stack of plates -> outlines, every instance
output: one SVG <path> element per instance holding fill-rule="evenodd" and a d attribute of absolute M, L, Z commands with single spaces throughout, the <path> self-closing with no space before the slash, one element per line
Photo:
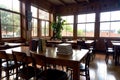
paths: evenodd
<path fill-rule="evenodd" d="M 57 52 L 58 51 L 57 53 L 60 54 L 68 55 L 73 53 L 71 44 L 63 43 L 62 44 L 58 44 Z"/>

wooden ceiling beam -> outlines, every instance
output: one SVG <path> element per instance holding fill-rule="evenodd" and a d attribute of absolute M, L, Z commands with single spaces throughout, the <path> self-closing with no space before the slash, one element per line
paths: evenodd
<path fill-rule="evenodd" d="M 65 0 L 58 0 L 65 5 L 68 5 L 63 1 Z"/>
<path fill-rule="evenodd" d="M 77 0 L 73 0 L 77 3 L 81 3 Z"/>
<path fill-rule="evenodd" d="M 89 3 L 89 0 L 74 0 L 76 3 L 87 2 Z"/>

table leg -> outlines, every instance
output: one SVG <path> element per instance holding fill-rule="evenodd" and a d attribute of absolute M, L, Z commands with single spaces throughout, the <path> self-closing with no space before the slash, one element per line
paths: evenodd
<path fill-rule="evenodd" d="M 118 53 L 119 55 L 118 48 L 120 47 L 116 46 L 114 47 L 115 53 L 115 65 L 118 65 L 119 63 L 119 56 Z"/>
<path fill-rule="evenodd" d="M 0 59 L 0 80 L 2 76 L 2 69 L 1 71 L 2 63 L 2 59 Z"/>
<path fill-rule="evenodd" d="M 79 68 L 80 64 L 78 62 L 75 64 L 73 65 L 77 65 L 73 67 L 73 80 L 80 80 L 80 69 Z"/>

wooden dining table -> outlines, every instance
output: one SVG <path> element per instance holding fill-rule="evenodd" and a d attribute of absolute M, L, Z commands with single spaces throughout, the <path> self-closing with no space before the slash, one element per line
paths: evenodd
<path fill-rule="evenodd" d="M 115 65 L 118 65 L 119 63 L 119 59 L 120 53 L 118 51 L 120 48 L 120 41 L 111 41 L 114 48 L 114 50 L 115 54 L 114 52 L 115 60 Z"/>
<path fill-rule="evenodd" d="M 34 51 L 34 53 L 42 55 L 45 55 L 47 59 L 46 62 L 49 64 L 53 64 L 58 65 L 67 66 L 73 69 L 73 80 L 80 80 L 80 74 L 79 76 L 80 72 L 79 67 L 81 65 L 79 65 L 82 60 L 86 55 L 89 51 L 88 49 L 83 49 L 79 50 L 77 49 L 73 49 L 73 54 L 67 55 L 61 54 L 57 54 L 57 47 L 52 48 L 54 47 L 48 47 L 47 46 L 46 51 L 42 52 L 37 51 L 39 50 L 35 51 Z M 22 46 L 13 48 L 3 50 L 7 52 L 6 53 L 10 55 L 11 57 L 12 51 L 24 52 L 28 55 L 26 56 L 30 56 L 30 52 L 33 52 L 33 51 L 30 51 L 29 47 L 27 46 Z"/>

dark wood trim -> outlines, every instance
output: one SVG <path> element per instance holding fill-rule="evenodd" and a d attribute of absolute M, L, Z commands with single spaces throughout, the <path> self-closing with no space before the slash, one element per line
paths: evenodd
<path fill-rule="evenodd" d="M 81 3 L 77 0 L 73 0 L 77 3 Z"/>
<path fill-rule="evenodd" d="M 65 5 L 67 5 L 67 3 L 66 3 L 62 0 L 58 0 Z"/>

